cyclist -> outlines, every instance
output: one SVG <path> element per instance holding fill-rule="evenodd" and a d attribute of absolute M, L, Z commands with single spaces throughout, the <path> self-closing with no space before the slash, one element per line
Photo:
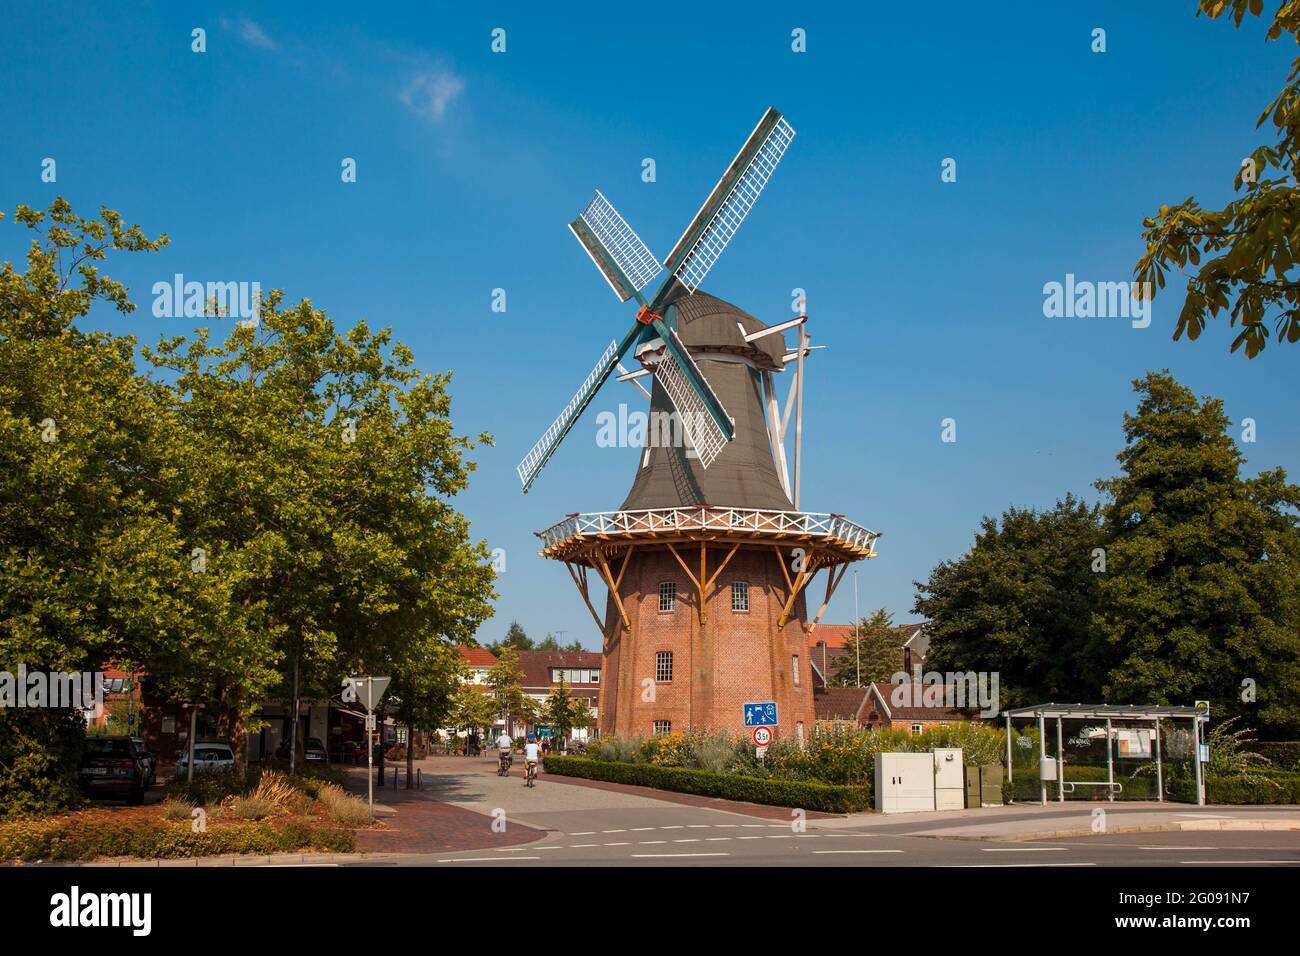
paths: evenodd
<path fill-rule="evenodd" d="M 509 769 L 513 747 L 513 740 L 504 729 L 496 741 L 496 746 L 498 750 L 499 760 L 499 765 L 503 772 Z"/>
<path fill-rule="evenodd" d="M 529 732 L 525 748 L 526 775 L 530 773 L 535 777 L 540 759 L 540 749 L 537 743 L 535 734 Z"/>

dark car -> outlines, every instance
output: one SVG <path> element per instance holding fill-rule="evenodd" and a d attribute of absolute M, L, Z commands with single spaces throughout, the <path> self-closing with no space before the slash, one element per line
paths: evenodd
<path fill-rule="evenodd" d="M 87 737 L 79 769 L 79 780 L 82 791 L 92 798 L 124 800 L 135 805 L 142 804 L 149 785 L 149 769 L 145 760 L 141 758 L 134 741 L 128 737 Z"/>
<path fill-rule="evenodd" d="M 149 750 L 147 742 L 143 738 L 137 737 L 131 738 L 137 756 L 145 762 L 147 786 L 153 786 L 156 781 L 157 763 L 156 755 Z"/>
<path fill-rule="evenodd" d="M 304 743 L 303 755 L 306 763 L 328 763 L 329 759 L 327 750 L 319 738 L 307 737 Z M 290 753 L 290 745 L 288 740 L 283 740 L 277 748 L 276 753 L 277 759 L 288 760 Z"/>
<path fill-rule="evenodd" d="M 328 753 L 324 745 L 319 738 L 312 737 L 308 737 L 305 742 L 304 749 L 304 757 L 306 762 L 311 763 L 328 763 Z"/>

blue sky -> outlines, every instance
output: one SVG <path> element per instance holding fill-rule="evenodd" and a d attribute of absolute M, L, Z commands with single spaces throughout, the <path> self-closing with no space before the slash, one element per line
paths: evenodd
<path fill-rule="evenodd" d="M 507 551 L 497 615 L 479 635 L 490 642 L 517 618 L 533 637 L 556 631 L 596 648 L 599 636 L 562 568 L 536 556 L 534 533 L 571 512 L 616 508 L 633 478 L 637 451 L 596 447 L 596 413 L 644 403 L 632 386 L 610 382 L 527 497 L 520 495 L 514 467 L 629 317 L 564 227 L 600 187 L 657 254 L 664 255 L 767 105 L 782 109 L 799 134 L 759 204 L 704 286 L 769 322 L 789 317 L 792 288 L 806 288 L 814 345 L 806 397 L 804 509 L 840 512 L 884 533 L 876 560 L 857 566 L 861 605 L 912 619 L 913 581 L 967 548 L 981 515 L 1049 503 L 1114 472 L 1131 379 L 1164 366 L 1199 393 L 1223 397 L 1229 416 L 1259 423 L 1249 465 L 1300 471 L 1293 349 L 1271 346 L 1254 362 L 1228 355 L 1229 329 L 1219 320 L 1197 344 L 1170 341 L 1181 295 L 1164 293 L 1146 330 L 1121 319 L 1045 319 L 1042 285 L 1065 278 L 1126 281 L 1140 252 L 1140 219 L 1166 200 L 1224 201 L 1240 159 L 1262 140 L 1253 122 L 1282 83 L 1295 48 L 1263 43 L 1263 30 L 1194 17 L 1195 2 L 860 6 L 852 12 L 808 4 L 749 4 L 739 14 L 695 4 L 632 5 L 414 4 L 382 8 L 333 3 L 57 5 L 10 0 L 1 37 L 0 260 L 21 257 L 27 239 L 10 218 L 16 203 L 43 206 L 60 193 L 85 213 L 104 203 L 173 243 L 159 256 L 119 258 L 108 271 L 129 284 L 141 308 L 127 319 L 97 311 L 92 322 L 151 342 L 195 323 L 152 317 L 150 286 L 179 272 L 192 279 L 256 281 L 314 301 L 341 324 L 391 325 L 426 370 L 454 369 L 454 416 L 461 432 L 495 434 L 460 505 L 489 546 Z M 848 621 L 853 593 L 846 580 L 825 620 Z M 940 421 L 957 419 L 958 442 L 940 442 Z M 342 158 L 357 160 L 357 183 L 340 182 Z M 40 181 L 43 158 L 57 159 L 57 184 Z M 207 53 L 190 52 L 193 28 L 207 29 Z M 506 53 L 491 53 L 491 30 L 506 29 Z M 1106 53 L 1091 53 L 1091 30 L 1106 29 Z M 791 52 L 792 29 L 806 29 L 807 53 Z M 941 183 L 940 163 L 957 160 L 957 182 Z M 506 289 L 507 312 L 491 312 L 492 289 Z M 641 182 L 643 158 L 656 160 L 657 182 Z"/>

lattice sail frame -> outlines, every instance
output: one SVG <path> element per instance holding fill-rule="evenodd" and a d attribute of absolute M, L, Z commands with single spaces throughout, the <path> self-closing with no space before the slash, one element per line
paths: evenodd
<path fill-rule="evenodd" d="M 597 190 L 592 200 L 570 227 L 614 292 L 624 302 L 644 288 L 661 272 L 662 267 L 646 245 L 601 192 Z M 617 269 L 612 273 L 602 258 L 608 259 Z M 579 227 L 579 223 L 586 226 L 587 234 Z M 595 242 L 597 248 L 591 248 L 591 241 Z"/>
<path fill-rule="evenodd" d="M 618 343 L 611 341 L 594 367 L 565 408 L 517 466 L 517 472 L 526 493 L 565 435 L 575 422 L 618 360 Z"/>
<path fill-rule="evenodd" d="M 664 389 L 678 414 L 684 434 L 696 452 L 701 467 L 707 469 L 728 444 L 729 438 L 714 419 L 705 403 L 692 384 L 690 373 L 679 363 L 672 351 L 665 349 L 664 354 L 654 367 L 654 376 Z M 724 408 L 675 332 L 671 332 L 675 344 L 690 365 L 695 379 L 706 389 L 719 407 Z"/>
<path fill-rule="evenodd" d="M 754 206 L 795 135 L 795 131 L 782 115 L 776 122 L 711 218 L 699 237 L 674 271 L 676 277 L 691 293 L 695 292 Z"/>

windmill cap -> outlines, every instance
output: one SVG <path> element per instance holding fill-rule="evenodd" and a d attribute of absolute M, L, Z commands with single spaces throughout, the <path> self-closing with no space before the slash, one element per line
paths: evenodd
<path fill-rule="evenodd" d="M 697 351 L 730 353 L 750 359 L 759 369 L 778 371 L 784 369 L 783 358 L 787 351 L 782 333 L 775 333 L 749 342 L 745 341 L 744 335 L 768 328 L 767 324 L 730 303 L 703 292 L 697 292 L 677 299 L 674 303 L 678 313 L 677 332 L 683 343 L 694 355 Z"/>

